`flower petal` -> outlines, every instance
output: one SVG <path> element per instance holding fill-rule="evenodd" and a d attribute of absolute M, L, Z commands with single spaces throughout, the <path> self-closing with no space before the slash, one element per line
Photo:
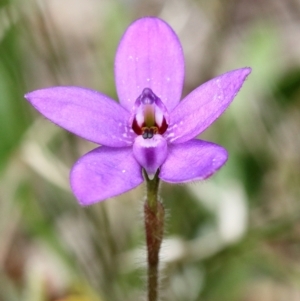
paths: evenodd
<path fill-rule="evenodd" d="M 143 182 L 142 170 L 140 166 L 134 158 L 132 152 L 132 148 L 112 148 L 103 146 L 95 149 L 80 158 L 73 167 L 70 174 L 70 181 L 72 189 L 80 204 L 84 206 L 92 204 L 123 193 L 134 188 Z"/>
<path fill-rule="evenodd" d="M 101 93 L 92 90 L 76 87 L 53 87 L 34 91 L 25 95 L 25 98 L 42 114 L 56 124 L 79 136 L 93 142 L 113 147 L 122 147 L 131 145 L 135 136 L 132 130 L 128 126 L 128 122 L 130 118 L 130 114 L 122 107 L 117 103 Z"/>
<path fill-rule="evenodd" d="M 236 95 L 247 77 L 251 71 L 251 68 L 243 68 L 228 72 L 209 81 L 200 86 L 185 97 L 171 113 L 170 116 L 170 124 L 165 136 L 168 141 L 172 143 L 181 143 L 194 138 L 202 132 L 224 112 Z"/>
<path fill-rule="evenodd" d="M 115 74 L 117 91 L 120 103 L 130 111 L 135 101 L 142 92 L 144 88 L 151 88 L 154 93 L 160 98 L 170 112 L 178 103 L 181 96 L 184 77 L 184 59 L 181 45 L 176 35 L 170 27 L 163 21 L 157 18 L 152 18 L 148 17 L 137 20 L 128 28 L 120 42 L 116 55 L 115 62 Z"/>
<path fill-rule="evenodd" d="M 167 156 L 167 142 L 162 136 L 157 134 L 150 139 L 145 139 L 141 136 L 137 137 L 133 145 L 133 153 L 135 158 L 146 171 L 149 177 L 152 178 L 156 172 L 158 168 L 162 165 L 165 160 Z"/>
<path fill-rule="evenodd" d="M 217 171 L 227 160 L 227 151 L 222 147 L 216 144 L 200 140 L 193 139 L 185 143 L 172 145 L 169 145 L 168 156 L 165 162 L 161 167 L 159 177 L 166 182 L 175 183 L 180 183 L 197 180 L 202 180 L 207 178 Z"/>

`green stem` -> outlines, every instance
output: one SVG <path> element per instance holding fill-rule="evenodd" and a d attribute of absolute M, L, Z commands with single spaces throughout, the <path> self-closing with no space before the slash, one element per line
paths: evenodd
<path fill-rule="evenodd" d="M 144 206 L 145 226 L 147 249 L 148 273 L 148 301 L 158 301 L 158 274 L 159 256 L 159 252 L 163 236 L 164 222 L 164 209 L 162 203 L 158 199 L 158 192 L 159 184 L 158 171 L 155 175 L 153 179 L 149 178 L 146 172 L 144 172 L 145 179 L 147 184 L 147 197 Z"/>
<path fill-rule="evenodd" d="M 158 173 L 159 175 L 159 170 L 158 170 L 153 179 L 150 179 L 147 173 L 143 170 L 147 185 L 147 197 L 146 202 L 147 202 L 149 207 L 151 208 L 153 212 L 156 212 L 157 211 L 158 193 L 159 184 L 159 180 Z"/>

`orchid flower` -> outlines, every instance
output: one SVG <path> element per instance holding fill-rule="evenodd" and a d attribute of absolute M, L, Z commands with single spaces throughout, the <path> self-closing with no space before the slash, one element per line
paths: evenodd
<path fill-rule="evenodd" d="M 89 205 L 123 193 L 136 187 L 144 181 L 142 169 L 146 171 L 150 179 L 156 172 L 161 180 L 171 183 L 181 183 L 205 179 L 215 173 L 227 161 L 227 150 L 216 144 L 195 138 L 212 124 L 226 109 L 238 92 L 251 70 L 249 67 L 231 71 L 217 77 L 201 85 L 180 101 L 184 79 L 184 60 L 182 48 L 178 38 L 168 24 L 158 18 L 146 17 L 138 20 L 131 24 L 120 41 L 115 60 L 115 79 L 119 103 L 99 92 L 84 88 L 68 86 L 53 87 L 30 92 L 24 96 L 41 114 L 56 124 L 85 139 L 101 145 L 80 158 L 71 170 L 70 177 L 71 188 L 81 205 Z"/>

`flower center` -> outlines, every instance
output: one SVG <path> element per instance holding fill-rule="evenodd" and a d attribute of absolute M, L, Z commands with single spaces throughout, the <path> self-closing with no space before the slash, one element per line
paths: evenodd
<path fill-rule="evenodd" d="M 154 94 L 150 88 L 145 88 L 142 93 L 137 99 L 135 104 L 134 115 L 132 126 L 133 131 L 138 135 L 142 135 L 143 139 L 151 139 L 156 133 L 161 135 L 168 129 L 167 116 L 167 111 L 164 105 L 160 99 Z"/>

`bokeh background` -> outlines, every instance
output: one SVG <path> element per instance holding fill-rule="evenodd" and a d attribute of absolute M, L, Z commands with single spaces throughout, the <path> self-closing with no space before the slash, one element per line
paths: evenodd
<path fill-rule="evenodd" d="M 24 93 L 35 89 L 56 85 L 77 85 L 99 90 L 116 99 L 113 70 L 114 56 L 120 37 L 131 22 L 142 16 L 159 16 L 174 28 L 182 43 L 186 62 L 185 95 L 200 84 L 221 73 L 240 67 L 251 66 L 253 70 L 240 93 L 226 113 L 200 137 L 221 144 L 229 150 L 229 162 L 214 176 L 205 182 L 173 186 L 162 183 L 161 195 L 168 213 L 164 243 L 161 254 L 161 300 L 184 301 L 300 301 L 300 34 L 300 0 L 35 0 L 0 0 L 0 301 L 108 301 L 145 300 L 145 253 L 142 214 L 144 187 L 87 208 L 78 205 L 69 188 L 68 175 L 71 166 L 81 155 L 95 146 L 53 125 L 38 114 L 23 98 Z"/>

